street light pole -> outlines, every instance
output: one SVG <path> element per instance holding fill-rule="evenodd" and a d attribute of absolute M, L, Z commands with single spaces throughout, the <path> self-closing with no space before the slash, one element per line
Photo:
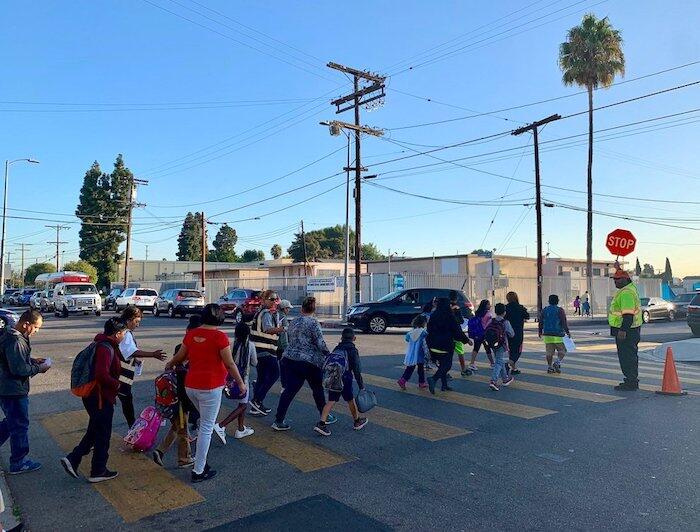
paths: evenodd
<path fill-rule="evenodd" d="M 6 228 L 6 215 L 8 196 L 9 168 L 10 165 L 16 162 L 27 162 L 38 165 L 39 161 L 29 158 L 22 158 L 18 159 L 5 161 L 4 182 L 4 196 L 3 203 L 2 226 L 2 234 L 0 242 L 0 296 L 4 295 L 5 289 L 5 250 Z"/>

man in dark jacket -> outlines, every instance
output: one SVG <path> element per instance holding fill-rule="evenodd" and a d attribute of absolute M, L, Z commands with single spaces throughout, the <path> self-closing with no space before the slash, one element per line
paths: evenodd
<path fill-rule="evenodd" d="M 436 308 L 428 321 L 427 330 L 428 334 L 426 340 L 432 359 L 437 361 L 438 369 L 433 376 L 426 379 L 431 394 L 435 394 L 435 386 L 438 381 L 442 382 L 442 391 L 450 391 L 451 389 L 447 384 L 447 375 L 452 366 L 454 351 L 454 342 L 458 341 L 471 345 L 471 340 L 466 336 L 461 327 L 456 321 L 447 298 L 438 298 Z"/>
<path fill-rule="evenodd" d="M 21 316 L 15 328 L 6 329 L 0 336 L 0 405 L 6 416 L 0 424 L 0 445 L 4 444 L 9 437 L 11 446 L 10 474 L 18 474 L 38 470 L 42 465 L 27 458 L 29 451 L 28 431 L 29 423 L 29 400 L 30 378 L 40 373 L 45 373 L 51 366 L 50 361 L 31 358 L 31 347 L 29 338 L 41 328 L 43 321 L 40 311 L 27 309 Z"/>
<path fill-rule="evenodd" d="M 89 482 L 95 483 L 113 479 L 119 474 L 115 471 L 110 471 L 107 467 L 114 409 L 120 385 L 119 377 L 121 372 L 119 345 L 127 331 L 126 323 L 118 318 L 113 318 L 106 321 L 103 334 L 97 334 L 94 340 L 96 344 L 94 366 L 94 376 L 97 383 L 90 396 L 83 398 L 83 403 L 89 417 L 89 421 L 86 433 L 77 446 L 65 457 L 61 459 L 61 464 L 70 476 L 78 479 L 78 468 L 83 457 L 93 450 L 91 469 Z"/>

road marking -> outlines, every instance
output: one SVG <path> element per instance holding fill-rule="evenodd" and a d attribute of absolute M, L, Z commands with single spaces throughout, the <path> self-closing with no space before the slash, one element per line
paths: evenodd
<path fill-rule="evenodd" d="M 255 434 L 239 440 L 243 443 L 255 448 L 260 449 L 281 460 L 304 473 L 320 470 L 356 460 L 358 458 L 344 456 L 320 446 L 302 439 L 288 432 L 276 432 L 270 426 L 273 420 L 273 415 L 265 417 L 266 422 L 249 416 L 246 417 L 246 424 L 255 430 Z M 232 437 L 237 425 L 234 420 L 226 429 Z M 231 411 L 226 412 L 222 411 L 222 419 Z"/>
<path fill-rule="evenodd" d="M 502 414 L 527 419 L 532 419 L 556 413 L 556 411 L 532 406 L 462 393 L 452 392 L 439 392 L 435 395 L 431 395 L 428 391 L 409 388 L 404 391 L 399 389 L 396 383 L 393 379 L 368 374 L 363 376 L 364 381 L 380 387 L 429 399 L 441 401 Z"/>
<path fill-rule="evenodd" d="M 581 352 L 616 352 L 616 343 L 609 343 L 580 342 L 578 338 L 575 338 L 576 343 L 576 351 Z M 541 352 L 545 351 L 544 344 L 540 341 L 525 341 L 524 345 L 531 348 L 534 348 Z M 660 345 L 660 343 L 652 342 L 640 342 L 639 349 L 649 349 L 654 348 Z"/>
<path fill-rule="evenodd" d="M 588 354 L 583 357 L 576 357 L 576 352 L 567 355 L 567 359 L 571 358 L 577 361 L 585 362 L 607 366 L 611 366 L 619 368 L 619 362 L 617 359 L 610 356 L 600 355 L 592 355 Z M 663 362 L 656 363 L 647 361 L 643 362 L 639 361 L 639 368 L 654 371 L 659 371 L 663 372 L 664 366 Z M 676 363 L 677 371 L 679 375 L 685 375 L 691 377 L 700 376 L 700 371 L 685 368 Z"/>
<path fill-rule="evenodd" d="M 600 373 L 621 375 L 621 371 L 617 369 L 598 367 L 593 367 L 589 365 L 581 364 L 577 364 L 569 361 L 565 358 L 562 364 L 562 367 L 566 367 Z M 657 373 L 651 373 L 639 372 L 639 377 L 660 380 L 663 376 L 662 368 L 659 368 L 662 370 Z M 680 381 L 690 384 L 700 384 L 700 379 L 685 377 Z M 522 357 L 518 360 L 531 364 L 541 362 L 541 360 L 529 358 L 530 357 Z"/>
<path fill-rule="evenodd" d="M 399 432 L 433 442 L 470 434 L 471 431 L 411 415 L 377 406 L 373 408 L 367 417 L 370 423 L 385 427 Z M 297 397 L 300 401 L 311 405 L 315 404 L 308 390 L 304 390 Z M 344 413 L 345 408 L 344 401 L 340 401 L 335 408 L 336 413 Z M 277 393 L 281 392 L 277 388 Z"/>
<path fill-rule="evenodd" d="M 125 522 L 132 523 L 149 516 L 164 512 L 186 507 L 204 501 L 203 497 L 187 483 L 182 481 L 141 453 L 120 450 L 124 442 L 120 435 L 112 433 L 110 445 L 110 454 L 109 465 L 119 472 L 119 476 L 111 481 L 92 485 L 115 509 Z M 51 436 L 65 452 L 70 452 L 82 437 L 89 421 L 86 411 L 79 410 L 44 417 L 42 423 Z M 89 473 L 90 457 L 85 457 L 82 462 L 81 469 L 83 473 Z"/>

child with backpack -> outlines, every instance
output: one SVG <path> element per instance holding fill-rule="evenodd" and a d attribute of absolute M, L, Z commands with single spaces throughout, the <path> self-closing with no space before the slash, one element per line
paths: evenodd
<path fill-rule="evenodd" d="M 341 341 L 328 357 L 324 373 L 324 385 L 329 386 L 328 401 L 322 411 L 320 420 L 313 429 L 322 436 L 330 436 L 331 432 L 328 428 L 328 417 L 334 405 L 341 397 L 347 402 L 350 413 L 353 419 L 353 430 L 361 430 L 368 422 L 367 417 L 361 417 L 355 403 L 353 388 L 353 376 L 356 381 L 360 390 L 364 389 L 358 350 L 355 345 L 355 334 L 353 328 L 344 328 L 341 335 Z M 341 383 L 336 382 L 331 385 L 329 381 L 330 374 L 337 374 L 337 369 L 342 369 Z M 335 366 L 337 359 L 341 359 L 338 364 L 341 368 L 329 368 L 329 362 Z M 342 358 L 346 364 L 342 367 Z"/>
<path fill-rule="evenodd" d="M 118 473 L 107 468 L 114 410 L 120 383 L 119 379 L 121 368 L 119 353 L 119 346 L 127 330 L 126 324 L 119 319 L 113 318 L 106 321 L 103 333 L 95 336 L 94 342 L 74 359 L 71 375 L 71 391 L 81 398 L 89 417 L 89 423 L 85 434 L 77 446 L 66 456 L 59 461 L 67 474 L 74 478 L 79 478 L 78 469 L 83 457 L 93 451 L 89 482 L 96 483 L 116 478 Z"/>
<path fill-rule="evenodd" d="M 548 299 L 549 305 L 542 310 L 542 314 L 538 323 L 538 329 L 539 337 L 543 339 L 546 351 L 546 359 L 548 366 L 547 373 L 551 374 L 556 373 L 561 373 L 561 364 L 566 353 L 566 349 L 563 339 L 565 335 L 570 336 L 565 310 L 558 306 L 559 302 L 559 297 L 553 293 Z M 557 359 L 553 360 L 556 353 Z"/>
<path fill-rule="evenodd" d="M 227 379 L 227 385 L 224 392 L 228 397 L 237 401 L 236 408 L 222 421 L 214 425 L 214 432 L 221 440 L 224 445 L 226 444 L 226 426 L 236 419 L 238 427 L 234 434 L 235 439 L 240 439 L 254 434 L 254 429 L 244 426 L 245 414 L 249 400 L 249 375 L 251 366 L 257 366 L 258 360 L 255 345 L 250 340 L 250 328 L 245 322 L 241 322 L 236 325 L 234 333 L 233 359 L 238 368 L 240 374 L 246 385 L 246 393 L 242 398 L 235 382 L 231 379 Z"/>
<path fill-rule="evenodd" d="M 514 377 L 508 374 L 506 363 L 508 356 L 508 337 L 513 338 L 515 333 L 509 321 L 505 319 L 506 309 L 504 304 L 500 303 L 495 305 L 495 312 L 496 316 L 490 321 L 484 332 L 484 344 L 493 352 L 494 362 L 491 378 L 488 386 L 494 391 L 499 391 L 498 382 L 500 377 L 503 386 L 508 386 L 514 382 Z"/>
<path fill-rule="evenodd" d="M 424 366 L 429 357 L 429 351 L 426 340 L 427 336 L 427 319 L 422 313 L 414 318 L 412 325 L 413 329 L 405 334 L 405 340 L 408 344 L 404 361 L 405 368 L 402 377 L 396 382 L 402 390 L 406 390 L 406 384 L 410 379 L 417 366 L 418 374 L 419 388 L 423 389 L 427 388 Z"/>
<path fill-rule="evenodd" d="M 473 341 L 473 346 L 470 363 L 466 369 L 462 374 L 467 376 L 477 372 L 476 359 L 481 346 L 483 345 L 488 358 L 493 367 L 494 361 L 490 348 L 484 342 L 484 333 L 491 320 L 491 303 L 487 300 L 481 300 L 474 317 L 468 319 L 468 335 Z"/>

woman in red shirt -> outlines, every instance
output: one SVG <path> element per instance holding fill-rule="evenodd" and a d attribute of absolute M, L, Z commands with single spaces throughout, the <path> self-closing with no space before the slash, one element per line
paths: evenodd
<path fill-rule="evenodd" d="M 188 370 L 185 380 L 186 393 L 200 414 L 200 425 L 194 466 L 191 477 L 192 482 L 200 482 L 214 477 L 216 473 L 207 463 L 207 456 L 215 423 L 220 409 L 222 392 L 225 382 L 227 373 L 231 375 L 243 393 L 246 393 L 246 386 L 233 360 L 228 336 L 218 328 L 223 323 L 224 313 L 218 304 L 207 304 L 202 311 L 202 325 L 187 332 L 179 350 L 170 362 L 166 365 L 166 369 L 170 369 L 185 361 L 189 361 Z"/>

